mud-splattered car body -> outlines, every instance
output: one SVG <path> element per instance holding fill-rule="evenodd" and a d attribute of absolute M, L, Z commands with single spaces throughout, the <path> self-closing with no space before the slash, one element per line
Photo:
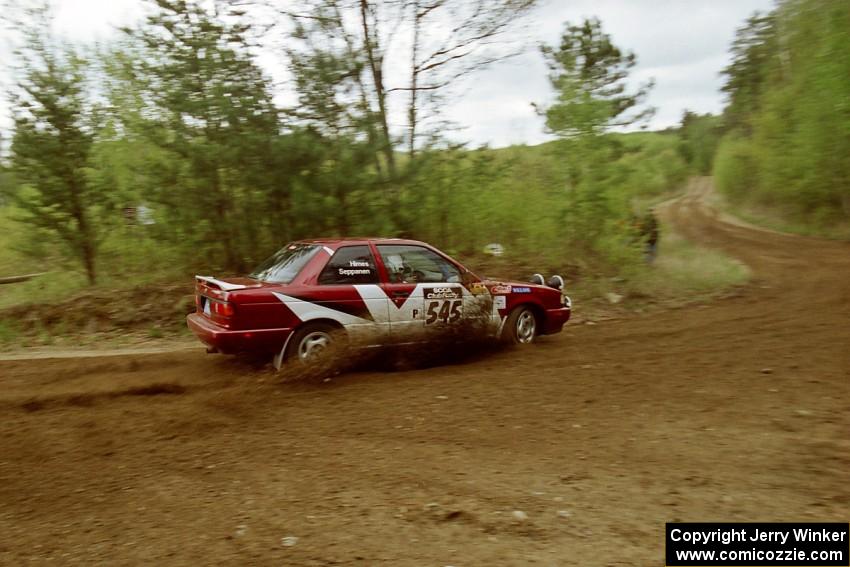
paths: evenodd
<path fill-rule="evenodd" d="M 287 245 L 249 277 L 220 279 L 204 276 L 196 276 L 196 312 L 187 317 L 188 326 L 212 353 L 273 353 L 277 367 L 293 352 L 291 342 L 305 326 L 337 329 L 344 333 L 347 342 L 366 347 L 425 342 L 461 328 L 477 329 L 493 337 L 511 337 L 505 330 L 505 322 L 520 311 L 527 320 L 514 322 L 521 336 L 512 336 L 515 342 L 530 342 L 535 336 L 560 332 L 571 315 L 571 302 L 561 289 L 564 282 L 557 277 L 546 284 L 500 282 L 482 279 L 442 252 L 422 242 L 402 239 L 327 239 L 300 241 Z"/>

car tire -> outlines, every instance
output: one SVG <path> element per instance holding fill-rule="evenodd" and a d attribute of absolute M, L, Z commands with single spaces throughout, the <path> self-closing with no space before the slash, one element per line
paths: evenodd
<path fill-rule="evenodd" d="M 340 365 L 347 342 L 345 332 L 341 329 L 333 325 L 325 323 L 307 323 L 296 330 L 287 344 L 284 356 L 288 368 L 298 373 L 314 377 L 332 374 Z"/>
<path fill-rule="evenodd" d="M 517 344 L 519 345 L 532 343 L 538 335 L 539 322 L 537 317 L 533 310 L 527 306 L 519 306 L 510 312 L 504 324 L 502 335 L 503 342 L 510 344 Z"/>

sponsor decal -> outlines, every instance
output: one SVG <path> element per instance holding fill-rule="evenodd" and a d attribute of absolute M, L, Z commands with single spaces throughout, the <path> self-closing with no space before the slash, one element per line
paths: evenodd
<path fill-rule="evenodd" d="M 475 282 L 470 285 L 470 292 L 474 295 L 478 295 L 487 294 L 488 292 L 486 285 L 480 282 Z"/>
<path fill-rule="evenodd" d="M 506 308 L 506 296 L 502 295 L 501 295 L 494 297 L 494 307 L 499 310 L 507 309 Z"/>
<path fill-rule="evenodd" d="M 462 292 L 460 287 L 444 287 L 427 287 L 423 289 L 425 299 L 462 299 Z"/>
<path fill-rule="evenodd" d="M 524 294 L 527 293 L 531 293 L 531 288 L 529 287 L 517 287 L 513 286 L 515 287 L 511 287 L 511 292 L 516 293 Z"/>
<path fill-rule="evenodd" d="M 491 293 L 495 295 L 496 294 L 507 294 L 511 292 L 511 288 L 510 286 L 502 285 L 497 285 L 491 288 Z"/>
<path fill-rule="evenodd" d="M 450 324 L 457 322 L 461 319 L 463 301 L 460 299 L 452 300 L 438 300 L 426 301 L 425 305 L 426 325 L 432 325 L 437 323 Z"/>
<path fill-rule="evenodd" d="M 365 269 L 357 269 L 339 268 L 338 271 L 339 275 L 344 276 L 371 275 L 371 270 L 367 268 Z"/>

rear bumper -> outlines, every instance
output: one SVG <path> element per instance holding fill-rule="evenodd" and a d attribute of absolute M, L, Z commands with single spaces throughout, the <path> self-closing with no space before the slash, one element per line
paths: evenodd
<path fill-rule="evenodd" d="M 570 318 L 571 314 L 571 308 L 566 307 L 556 309 L 546 310 L 545 325 L 544 323 L 543 334 L 553 334 L 561 332 L 564 325 Z"/>
<path fill-rule="evenodd" d="M 207 346 L 220 352 L 228 354 L 245 353 L 275 353 L 281 349 L 292 332 L 290 328 L 241 330 L 229 330 L 215 323 L 197 312 L 187 316 L 187 327 Z"/>

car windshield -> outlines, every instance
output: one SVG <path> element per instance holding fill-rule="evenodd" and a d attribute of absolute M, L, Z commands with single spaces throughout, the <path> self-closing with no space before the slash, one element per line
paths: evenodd
<path fill-rule="evenodd" d="M 290 283 L 318 250 L 321 246 L 313 244 L 295 243 L 286 246 L 269 258 L 250 274 L 251 278 L 263 281 L 277 283 Z"/>

